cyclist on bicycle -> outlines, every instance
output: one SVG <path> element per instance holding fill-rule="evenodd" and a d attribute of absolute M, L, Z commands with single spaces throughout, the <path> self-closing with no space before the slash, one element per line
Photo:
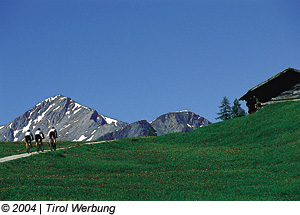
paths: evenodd
<path fill-rule="evenodd" d="M 53 127 L 52 127 L 49 132 L 49 145 L 51 143 L 51 139 L 53 139 L 54 143 L 55 144 L 56 144 L 57 132 L 55 128 Z"/>
<path fill-rule="evenodd" d="M 31 145 L 31 141 L 34 139 L 32 134 L 29 129 L 28 131 L 27 129 L 27 133 L 26 131 L 25 135 L 26 149 L 28 150 L 29 145 Z M 29 154 L 29 151 L 28 152 Z"/>
<path fill-rule="evenodd" d="M 42 131 L 40 129 L 39 127 L 35 133 L 35 135 L 36 147 L 38 143 L 38 140 L 40 140 L 41 145 L 42 143 L 42 139 L 44 139 L 44 135 Z"/>

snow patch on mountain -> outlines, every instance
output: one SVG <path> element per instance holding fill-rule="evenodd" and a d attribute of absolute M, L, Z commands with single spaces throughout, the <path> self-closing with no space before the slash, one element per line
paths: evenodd
<path fill-rule="evenodd" d="M 32 118 L 25 127 L 24 126 L 22 132 L 24 133 L 28 131 L 30 129 L 32 122 Z"/>
<path fill-rule="evenodd" d="M 42 113 L 42 115 L 38 116 L 37 119 L 34 120 L 34 123 L 37 123 L 44 119 L 44 118 L 48 111 L 49 112 L 51 109 L 55 104 L 53 104 L 49 106 L 47 110 Z"/>
<path fill-rule="evenodd" d="M 54 111 L 58 110 L 60 107 L 59 105 L 58 107 L 53 110 Z"/>
<path fill-rule="evenodd" d="M 89 139 L 85 140 L 88 141 L 89 141 L 93 140 L 94 136 L 93 134 Z"/>
<path fill-rule="evenodd" d="M 103 117 L 108 124 L 115 124 L 116 127 L 118 125 L 116 123 L 119 121 L 105 116 L 101 115 L 101 117 Z"/>
<path fill-rule="evenodd" d="M 180 111 L 176 111 L 177 113 L 181 113 L 185 112 L 186 113 L 191 112 L 188 110 L 184 110 Z"/>
<path fill-rule="evenodd" d="M 86 139 L 87 137 L 83 135 L 82 135 L 77 139 L 72 140 L 75 141 L 82 141 Z"/>

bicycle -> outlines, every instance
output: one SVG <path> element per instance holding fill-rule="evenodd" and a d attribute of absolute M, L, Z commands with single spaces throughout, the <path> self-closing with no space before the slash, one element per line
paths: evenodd
<path fill-rule="evenodd" d="M 42 145 L 42 141 L 43 140 L 40 139 L 36 140 L 37 146 L 37 151 L 38 153 L 41 149 L 42 153 L 44 150 L 43 143 Z"/>
<path fill-rule="evenodd" d="M 50 147 L 51 152 L 52 151 L 56 151 L 56 143 L 54 142 L 54 138 L 52 137 L 51 136 L 49 145 Z"/>

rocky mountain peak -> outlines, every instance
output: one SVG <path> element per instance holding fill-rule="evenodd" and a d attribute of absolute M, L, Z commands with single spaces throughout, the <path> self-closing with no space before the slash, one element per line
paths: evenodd
<path fill-rule="evenodd" d="M 191 131 L 197 128 L 211 124 L 208 120 L 188 110 L 184 110 L 184 111 L 171 112 L 160 116 L 154 120 L 150 123 L 153 128 L 157 131 L 157 135 L 161 135 L 169 133 L 180 132 L 186 132 Z"/>
<path fill-rule="evenodd" d="M 20 140 L 24 139 L 24 134 L 27 130 L 31 130 L 33 133 L 38 127 L 44 132 L 45 136 L 53 125 L 58 132 L 60 140 L 85 140 L 97 138 L 97 134 L 100 135 L 120 128 L 128 124 L 127 123 L 120 121 L 101 115 L 96 111 L 92 109 L 79 104 L 68 97 L 58 95 L 45 99 L 7 125 L 0 128 L 0 140 L 20 141 Z M 101 128 L 101 132 L 97 132 L 95 131 Z"/>
<path fill-rule="evenodd" d="M 42 101 L 8 124 L 0 127 L 0 141 L 20 141 L 25 139 L 24 135 L 27 130 L 29 130 L 33 133 L 39 128 L 41 129 L 46 137 L 51 127 L 55 127 L 58 132 L 58 140 L 85 141 L 102 139 L 105 140 L 111 140 L 125 138 L 129 137 L 146 136 L 155 134 L 160 135 L 177 132 L 185 132 L 193 130 L 197 128 L 211 124 L 208 120 L 188 110 L 167 113 L 162 115 L 149 123 L 145 120 L 141 120 L 130 124 L 100 114 L 95 110 L 80 104 L 68 97 L 61 95 L 56 95 Z"/>

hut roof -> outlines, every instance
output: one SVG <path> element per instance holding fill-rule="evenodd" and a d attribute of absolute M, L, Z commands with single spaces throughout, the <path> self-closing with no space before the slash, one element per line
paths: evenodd
<path fill-rule="evenodd" d="M 265 102 L 269 100 L 273 97 L 278 95 L 282 92 L 288 89 L 292 86 L 298 83 L 300 83 L 300 70 L 299 70 L 292 68 L 288 68 L 283 71 L 273 76 L 265 81 L 250 89 L 246 94 L 242 96 L 239 100 L 247 100 L 248 97 L 256 96 L 260 102 Z"/>

